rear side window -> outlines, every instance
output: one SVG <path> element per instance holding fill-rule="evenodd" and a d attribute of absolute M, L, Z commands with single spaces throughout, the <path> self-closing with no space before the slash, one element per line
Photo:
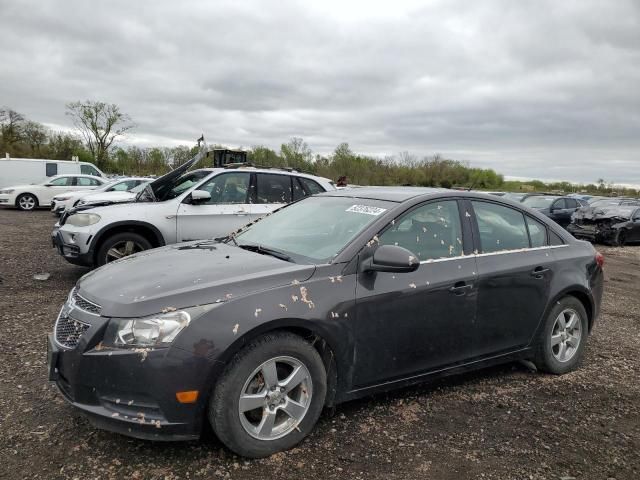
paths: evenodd
<path fill-rule="evenodd" d="M 457 201 L 452 200 L 429 203 L 414 209 L 395 220 L 379 237 L 380 244 L 397 245 L 405 248 L 415 254 L 420 261 L 443 258 L 461 256 L 463 251 L 461 225 Z"/>
<path fill-rule="evenodd" d="M 529 233 L 530 240 L 532 248 L 547 246 L 547 233 L 546 228 L 544 224 L 530 217 L 526 216 L 526 221 Z"/>
<path fill-rule="evenodd" d="M 308 192 L 311 195 L 324 192 L 325 191 L 318 183 L 313 180 L 307 178 L 301 177 L 299 177 L 299 179 L 302 183 L 305 188 Z"/>
<path fill-rule="evenodd" d="M 291 182 L 290 177 L 285 175 L 264 174 L 258 173 L 256 176 L 257 183 L 256 196 L 256 203 L 261 204 L 280 203 L 289 203 L 292 201 Z"/>
<path fill-rule="evenodd" d="M 300 179 L 297 177 L 291 176 L 292 184 L 293 202 L 301 199 L 308 195 L 307 194 L 302 186 L 301 182 L 300 184 Z"/>
<path fill-rule="evenodd" d="M 46 176 L 49 177 L 54 176 L 58 174 L 58 167 L 57 163 L 46 163 Z"/>
<path fill-rule="evenodd" d="M 563 245 L 565 244 L 561 237 L 551 230 L 549 231 L 550 245 L 554 246 Z"/>
<path fill-rule="evenodd" d="M 500 205 L 481 201 L 472 201 L 475 212 L 479 230 L 481 247 L 481 253 L 488 253 L 507 250 L 513 250 L 525 248 L 529 248 L 529 240 L 524 216 L 520 211 Z"/>

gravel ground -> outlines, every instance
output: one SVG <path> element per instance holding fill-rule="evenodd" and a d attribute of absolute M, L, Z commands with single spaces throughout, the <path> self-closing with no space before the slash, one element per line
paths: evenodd
<path fill-rule="evenodd" d="M 46 335 L 52 328 L 56 315 L 73 283 L 87 270 L 67 264 L 50 246 L 49 233 L 55 219 L 46 211 L 29 213 L 0 209 L 0 306 L 0 478 L 84 479 L 101 478 L 163 479 L 222 478 L 261 480 L 289 476 L 320 478 L 543 479 L 640 479 L 640 247 L 599 248 L 605 254 L 606 283 L 602 314 L 590 340 L 582 368 L 561 378 L 532 372 L 521 364 L 512 364 L 349 403 L 323 414 L 313 434 L 296 449 L 261 460 L 246 461 L 231 454 L 210 433 L 197 443 L 155 443 L 133 439 L 94 429 L 83 416 L 67 405 L 46 378 Z M 50 272 L 48 281 L 35 281 L 33 274 Z"/>

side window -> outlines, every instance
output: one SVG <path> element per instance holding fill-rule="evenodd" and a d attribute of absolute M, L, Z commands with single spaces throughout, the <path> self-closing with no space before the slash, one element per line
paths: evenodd
<path fill-rule="evenodd" d="M 98 184 L 96 181 L 90 178 L 84 177 L 76 177 L 76 185 L 79 186 L 93 186 Z"/>
<path fill-rule="evenodd" d="M 422 261 L 426 260 L 461 256 L 463 251 L 461 225 L 457 201 L 453 200 L 447 200 L 438 202 L 432 202 L 414 209 L 394 221 L 392 225 L 379 236 L 380 244 L 397 245 L 407 249 L 412 252 Z"/>
<path fill-rule="evenodd" d="M 80 173 L 84 175 L 88 175 L 101 176 L 101 175 L 96 168 L 91 165 L 81 164 L 80 167 Z"/>
<path fill-rule="evenodd" d="M 552 209 L 563 209 L 568 208 L 566 205 L 565 199 L 559 199 L 555 201 L 554 201 L 552 205 Z"/>
<path fill-rule="evenodd" d="M 547 246 L 547 233 L 545 225 L 538 221 L 526 215 L 526 221 L 529 232 L 530 241 L 533 248 Z"/>
<path fill-rule="evenodd" d="M 309 193 L 307 194 L 313 195 L 319 193 L 321 193 L 325 191 L 318 183 L 313 180 L 307 178 L 301 177 L 299 177 L 300 180 L 305 188 Z"/>
<path fill-rule="evenodd" d="M 133 187 L 136 182 L 134 181 L 124 181 L 119 183 L 118 183 L 113 186 L 108 190 L 110 191 L 126 191 Z"/>
<path fill-rule="evenodd" d="M 98 186 L 102 185 L 102 183 L 96 179 L 89 179 L 90 181 L 91 186 Z"/>
<path fill-rule="evenodd" d="M 72 177 L 61 177 L 55 179 L 50 182 L 51 185 L 56 186 L 71 186 L 72 184 Z"/>
<path fill-rule="evenodd" d="M 575 199 L 571 199 L 567 198 L 569 199 L 565 199 L 566 204 L 566 208 L 571 209 L 575 209 L 579 207 L 578 203 Z"/>
<path fill-rule="evenodd" d="M 290 177 L 286 175 L 265 174 L 259 173 L 256 176 L 257 180 L 256 203 L 260 204 L 279 203 L 289 203 L 292 201 L 291 182 Z"/>
<path fill-rule="evenodd" d="M 563 245 L 565 244 L 561 237 L 551 230 L 549 231 L 550 245 L 554 246 Z"/>
<path fill-rule="evenodd" d="M 292 184 L 293 201 L 301 200 L 300 199 L 305 197 L 307 194 L 302 186 L 302 185 L 299 178 L 294 176 L 291 176 Z"/>
<path fill-rule="evenodd" d="M 248 203 L 248 197 L 250 178 L 250 174 L 245 172 L 235 172 L 231 173 L 224 173 L 216 176 L 198 189 L 207 191 L 211 194 L 211 198 L 206 204 L 243 204 Z"/>
<path fill-rule="evenodd" d="M 46 176 L 49 177 L 57 175 L 58 171 L 58 164 L 56 163 L 46 163 Z"/>
<path fill-rule="evenodd" d="M 491 203 L 479 201 L 472 201 L 476 216 L 480 235 L 481 253 L 488 253 L 500 251 L 520 249 L 529 247 L 529 240 L 525 223 L 524 215 L 519 211 L 508 207 Z"/>
<path fill-rule="evenodd" d="M 640 220 L 640 209 L 636 210 L 632 218 L 634 220 Z"/>

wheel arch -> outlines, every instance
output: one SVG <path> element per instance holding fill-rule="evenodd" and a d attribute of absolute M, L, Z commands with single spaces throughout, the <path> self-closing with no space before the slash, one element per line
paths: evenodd
<path fill-rule="evenodd" d="M 339 364 L 339 360 L 336 354 L 336 342 L 330 335 L 315 323 L 308 320 L 290 317 L 277 319 L 258 325 L 244 334 L 230 345 L 220 356 L 219 361 L 226 364 L 247 345 L 260 336 L 268 333 L 287 332 L 292 333 L 306 340 L 319 354 L 324 364 L 327 375 L 327 393 L 324 405 L 330 407 L 334 405 L 338 386 L 338 380 L 340 373 L 344 370 Z"/>
<path fill-rule="evenodd" d="M 146 222 L 138 221 L 123 221 L 110 224 L 96 233 L 92 240 L 90 249 L 92 257 L 95 263 L 95 257 L 103 242 L 112 235 L 124 232 L 130 232 L 137 233 L 145 237 L 151 243 L 154 248 L 165 245 L 165 240 L 161 232 L 154 226 Z"/>
<path fill-rule="evenodd" d="M 38 195 L 30 191 L 23 191 L 25 192 L 18 193 L 15 198 L 14 205 L 15 207 L 19 208 L 19 203 L 18 203 L 20 198 L 25 195 L 30 195 L 34 197 L 36 201 L 36 206 L 33 208 L 37 208 L 42 205 L 42 203 L 39 198 Z"/>
<path fill-rule="evenodd" d="M 588 326 L 588 330 L 590 333 L 595 320 L 594 316 L 595 304 L 591 294 L 585 287 L 578 285 L 568 287 L 557 294 L 549 304 L 545 312 L 544 318 L 546 319 L 554 305 L 563 298 L 569 296 L 575 297 L 583 306 L 587 314 Z"/>

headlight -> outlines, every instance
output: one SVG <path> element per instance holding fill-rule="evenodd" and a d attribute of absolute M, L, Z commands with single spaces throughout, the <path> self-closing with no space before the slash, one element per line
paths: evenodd
<path fill-rule="evenodd" d="M 3 189 L 5 190 L 0 190 L 0 194 L 10 194 L 14 192 L 14 189 Z"/>
<path fill-rule="evenodd" d="M 103 343 L 108 346 L 124 348 L 131 347 L 167 347 L 184 328 L 188 326 L 192 319 L 198 317 L 211 309 L 214 305 L 206 305 L 186 309 L 162 313 L 146 317 L 127 319 L 111 319 L 106 330 Z"/>
<path fill-rule="evenodd" d="M 98 214 L 84 213 L 79 213 L 69 216 L 65 223 L 69 225 L 81 227 L 89 226 L 99 222 L 101 218 Z"/>
<path fill-rule="evenodd" d="M 55 200 L 58 201 L 65 201 L 70 199 L 72 197 L 70 196 L 57 196 L 52 198 Z"/>

